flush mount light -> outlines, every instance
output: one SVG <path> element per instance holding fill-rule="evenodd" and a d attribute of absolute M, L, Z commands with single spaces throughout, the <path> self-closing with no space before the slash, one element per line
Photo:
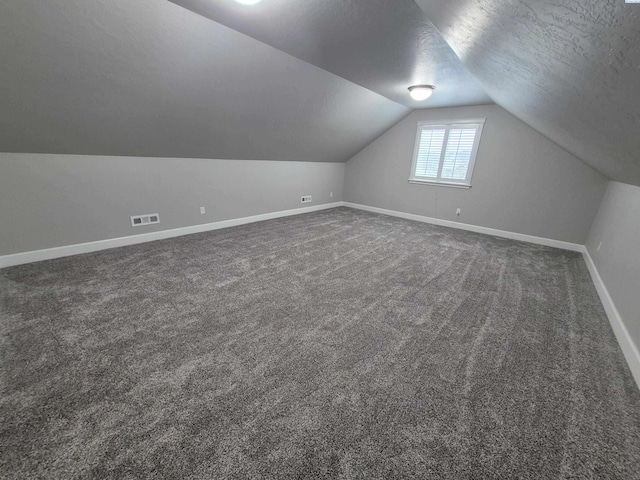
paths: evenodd
<path fill-rule="evenodd" d="M 417 101 L 423 101 L 428 99 L 432 94 L 436 87 L 432 85 L 415 85 L 408 88 L 408 89 L 412 98 Z"/>
<path fill-rule="evenodd" d="M 260 2 L 262 0 L 234 0 L 238 3 L 245 5 L 254 5 Z"/>

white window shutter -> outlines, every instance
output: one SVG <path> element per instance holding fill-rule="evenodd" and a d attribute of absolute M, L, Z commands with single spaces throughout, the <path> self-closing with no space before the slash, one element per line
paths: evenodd
<path fill-rule="evenodd" d="M 416 161 L 415 177 L 437 178 L 441 156 L 446 130 L 444 129 L 423 128 L 420 135 L 420 139 Z"/>
<path fill-rule="evenodd" d="M 451 123 L 431 124 L 419 123 L 418 128 L 410 181 L 421 183 L 437 183 L 469 187 L 483 125 L 485 119 L 480 119 Z"/>
<path fill-rule="evenodd" d="M 473 150 L 476 131 L 475 125 L 473 128 L 451 128 L 449 134 L 443 162 L 441 178 L 451 180 L 465 180 L 466 178 Z"/>

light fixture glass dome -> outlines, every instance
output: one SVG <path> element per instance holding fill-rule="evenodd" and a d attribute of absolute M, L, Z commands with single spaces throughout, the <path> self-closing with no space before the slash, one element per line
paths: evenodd
<path fill-rule="evenodd" d="M 234 0 L 238 3 L 245 5 L 254 5 L 260 2 L 262 0 Z"/>
<path fill-rule="evenodd" d="M 416 85 L 408 88 L 409 91 L 412 98 L 417 101 L 423 101 L 428 99 L 432 94 L 436 87 L 432 85 Z"/>

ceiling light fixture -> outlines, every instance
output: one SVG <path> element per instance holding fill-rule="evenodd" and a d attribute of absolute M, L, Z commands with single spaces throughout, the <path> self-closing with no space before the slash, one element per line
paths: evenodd
<path fill-rule="evenodd" d="M 245 5 L 254 5 L 260 2 L 262 0 L 234 0 L 238 3 Z"/>
<path fill-rule="evenodd" d="M 432 85 L 415 85 L 408 88 L 408 89 L 412 98 L 417 101 L 423 101 L 428 99 L 432 94 L 436 87 Z"/>

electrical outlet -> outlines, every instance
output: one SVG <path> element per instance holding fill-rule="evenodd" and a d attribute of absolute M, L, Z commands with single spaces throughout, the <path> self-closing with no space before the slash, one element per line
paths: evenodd
<path fill-rule="evenodd" d="M 457 208 L 456 211 L 456 215 L 459 216 L 461 215 L 461 208 Z"/>
<path fill-rule="evenodd" d="M 206 210 L 204 206 L 201 206 L 200 209 L 200 214 L 204 215 L 206 212 Z"/>
<path fill-rule="evenodd" d="M 306 196 L 301 197 L 301 203 L 308 203 L 312 201 L 312 196 L 310 195 Z"/>

